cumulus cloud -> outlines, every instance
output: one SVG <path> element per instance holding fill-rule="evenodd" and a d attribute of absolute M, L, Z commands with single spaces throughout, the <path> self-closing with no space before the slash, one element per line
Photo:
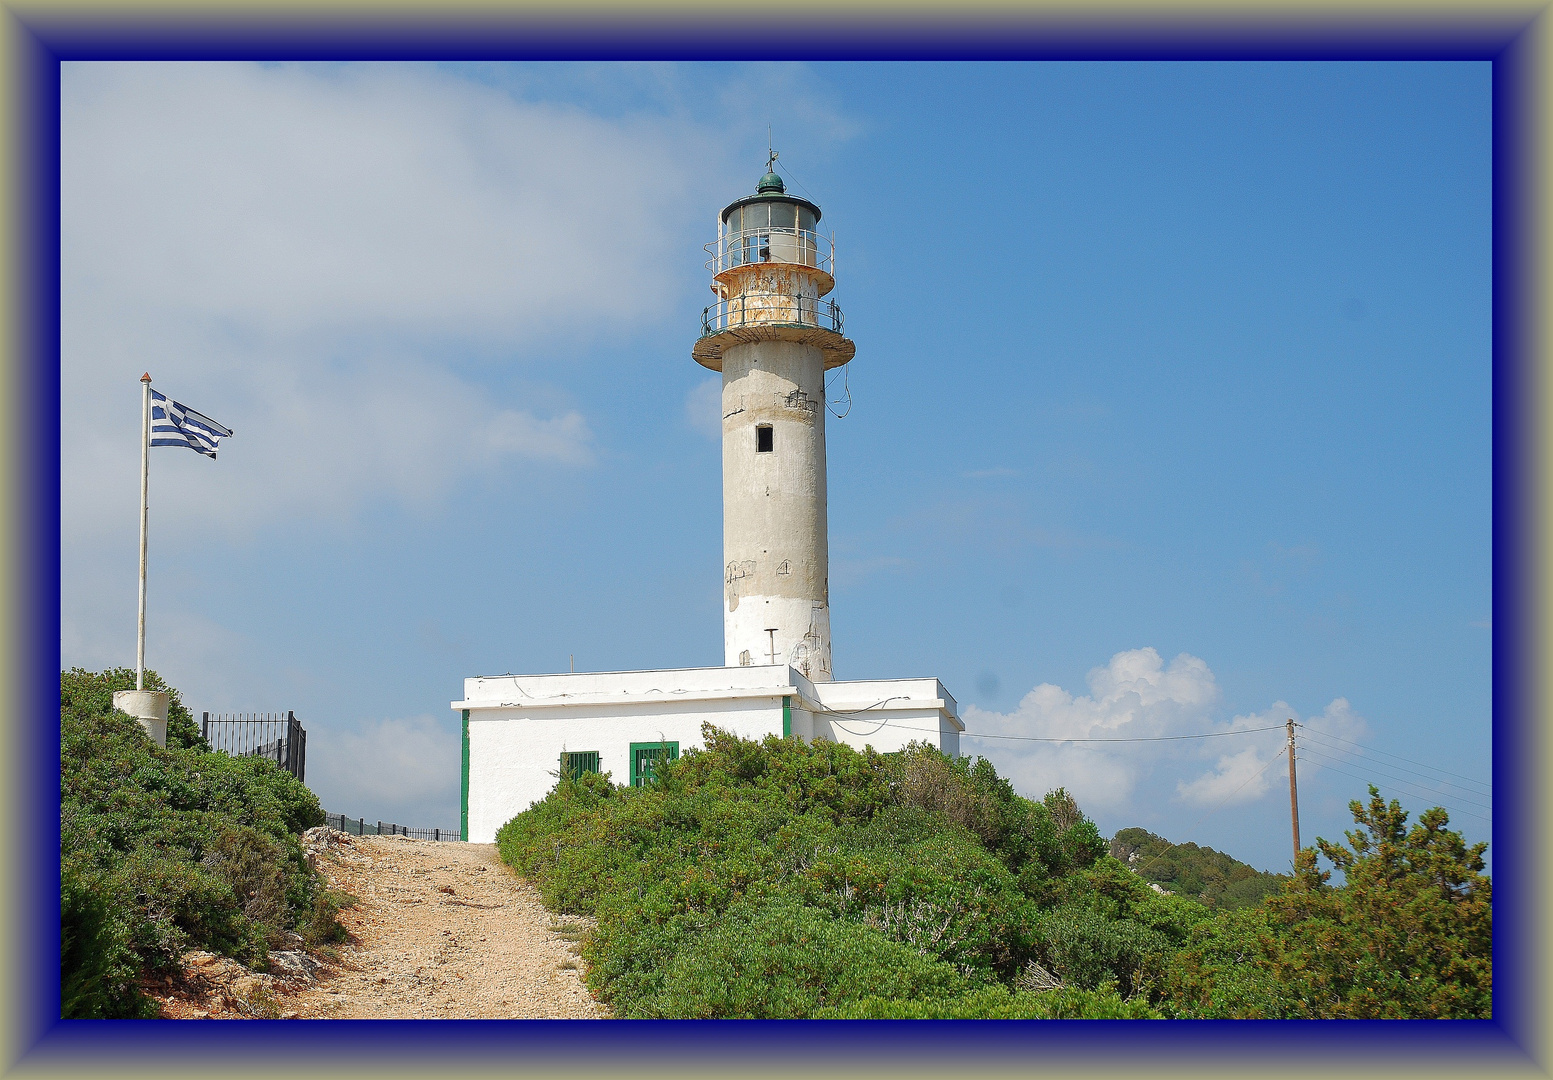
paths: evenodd
<path fill-rule="evenodd" d="M 1012 714 L 995 713 L 970 705 L 964 711 L 969 731 L 1050 740 L 1155 738 L 1203 721 L 1220 694 L 1212 673 L 1201 659 L 1182 653 L 1167 665 L 1152 647 L 1116 653 L 1107 665 L 1090 670 L 1087 678 L 1090 694 L 1077 696 L 1051 683 L 1041 684 L 1026 694 Z M 977 749 L 1005 767 L 1021 789 L 1036 794 L 1064 785 L 1086 806 L 1119 807 L 1126 804 L 1148 757 L 1137 753 L 1135 744 L 1102 744 L 1059 741 L 1036 743 L 986 741 Z"/>
<path fill-rule="evenodd" d="M 1220 756 L 1214 771 L 1204 774 L 1189 782 L 1178 782 L 1176 790 L 1183 801 L 1200 806 L 1216 806 L 1222 803 L 1253 801 L 1267 792 L 1273 783 L 1268 768 L 1271 759 L 1252 746 L 1237 752 Z"/>
<path fill-rule="evenodd" d="M 1245 748 L 1219 756 L 1214 768 L 1190 780 L 1178 781 L 1177 796 L 1188 804 L 1210 807 L 1248 803 L 1259 799 L 1273 788 L 1277 780 L 1277 770 L 1269 766 L 1286 743 L 1286 736 L 1279 729 L 1292 718 L 1301 730 L 1352 741 L 1362 739 L 1367 732 L 1365 722 L 1342 697 L 1332 701 L 1321 714 L 1302 719 L 1299 713 L 1285 702 L 1279 701 L 1262 713 L 1233 717 L 1228 729 L 1255 732 L 1245 737 L 1254 742 Z M 1273 728 L 1272 732 L 1255 730 Z"/>
<path fill-rule="evenodd" d="M 1163 770 L 1198 774 L 1176 782 L 1175 798 L 1190 805 L 1216 806 L 1225 801 L 1248 802 L 1266 795 L 1274 780 L 1269 764 L 1282 746 L 1281 724 L 1300 715 L 1280 700 L 1263 713 L 1235 716 L 1226 723 L 1214 717 L 1222 695 L 1212 672 L 1203 660 L 1183 652 L 1168 663 L 1152 647 L 1120 652 L 1087 675 L 1089 694 L 1077 695 L 1048 682 L 1030 690 L 1012 713 L 999 713 L 967 705 L 963 716 L 970 732 L 1050 741 L 968 740 L 969 745 L 992 760 L 1023 791 L 1036 796 L 1062 785 L 1086 807 L 1113 812 L 1131 808 L 1142 779 Z M 1354 739 L 1363 735 L 1364 722 L 1341 697 L 1306 722 L 1314 730 Z M 1195 740 L 1172 740 L 1173 735 L 1248 732 L 1241 736 Z M 1216 760 L 1206 772 L 1196 761 L 1205 756 Z"/>

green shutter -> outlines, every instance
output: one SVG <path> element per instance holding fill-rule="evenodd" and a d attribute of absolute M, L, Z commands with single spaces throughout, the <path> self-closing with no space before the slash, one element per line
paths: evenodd
<path fill-rule="evenodd" d="M 791 737 L 791 696 L 784 696 L 783 701 L 783 723 L 782 734 L 784 738 Z"/>
<path fill-rule="evenodd" d="M 650 775 L 652 762 L 659 760 L 677 760 L 679 753 L 679 742 L 630 743 L 630 784 L 634 787 L 643 786 Z"/>
<path fill-rule="evenodd" d="M 596 751 L 573 751 L 560 753 L 559 778 L 575 780 L 587 772 L 600 773 L 600 753 Z"/>

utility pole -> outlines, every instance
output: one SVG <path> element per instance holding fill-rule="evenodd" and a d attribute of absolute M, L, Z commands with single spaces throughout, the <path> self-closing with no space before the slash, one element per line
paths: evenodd
<path fill-rule="evenodd" d="M 1295 739 L 1294 732 L 1294 722 L 1291 717 L 1287 722 L 1287 749 L 1289 768 L 1289 785 L 1293 849 L 1296 862 L 1301 848 L 1297 796 Z"/>

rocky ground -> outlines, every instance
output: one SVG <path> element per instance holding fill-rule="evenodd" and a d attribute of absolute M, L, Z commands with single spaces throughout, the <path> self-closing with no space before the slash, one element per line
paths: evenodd
<path fill-rule="evenodd" d="M 339 917 L 351 936 L 345 943 L 326 949 L 303 950 L 299 938 L 293 949 L 271 952 L 268 973 L 254 973 L 229 960 L 206 953 L 190 953 L 178 978 L 146 987 L 170 1017 L 391 1018 L 601 1018 L 609 1015 L 583 985 L 578 943 L 590 928 L 589 920 L 555 917 L 544 908 L 537 893 L 500 862 L 494 845 L 423 841 L 400 837 L 354 836 L 319 827 L 306 833 L 304 842 L 331 886 L 359 899 Z"/>

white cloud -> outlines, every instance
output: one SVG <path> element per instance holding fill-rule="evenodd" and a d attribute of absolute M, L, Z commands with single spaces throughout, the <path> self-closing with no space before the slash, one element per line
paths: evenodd
<path fill-rule="evenodd" d="M 1267 766 L 1283 744 L 1282 724 L 1300 716 L 1281 700 L 1264 713 L 1235 716 L 1227 724 L 1213 718 L 1221 695 L 1213 673 L 1204 661 L 1183 652 L 1167 665 L 1155 648 L 1146 648 L 1116 653 L 1106 665 L 1088 672 L 1088 695 L 1077 696 L 1053 684 L 1042 684 L 1029 691 L 1012 713 L 1002 714 L 967 705 L 963 716 L 970 732 L 1059 741 L 1031 742 L 967 739 L 967 747 L 988 757 L 1023 793 L 1037 797 L 1058 786 L 1066 787 L 1086 809 L 1135 812 L 1134 799 L 1143 780 L 1158 773 L 1196 771 L 1192 757 L 1215 756 L 1215 767 L 1174 785 L 1178 800 L 1211 808 L 1225 800 L 1243 804 L 1263 796 L 1272 788 L 1274 770 Z M 1339 697 L 1320 715 L 1305 721 L 1311 730 L 1355 740 L 1364 733 L 1364 721 Z M 1070 740 L 1159 740 L 1180 735 L 1243 731 L 1259 728 L 1274 729 L 1241 736 L 1200 740 L 1079 742 Z"/>
<path fill-rule="evenodd" d="M 1188 781 L 1178 781 L 1176 791 L 1182 801 L 1207 808 L 1248 803 L 1260 798 L 1274 787 L 1279 771 L 1270 765 L 1286 744 L 1285 721 L 1293 719 L 1302 730 L 1349 740 L 1359 740 L 1368 732 L 1363 718 L 1354 712 L 1346 698 L 1336 698 L 1320 714 L 1301 721 L 1300 714 L 1285 702 L 1279 701 L 1262 713 L 1234 717 L 1229 726 L 1231 730 L 1275 729 L 1248 736 L 1255 744 L 1219 757 L 1214 769 Z"/>
<path fill-rule="evenodd" d="M 993 713 L 969 704 L 964 711 L 969 731 L 1045 739 L 1099 739 L 1154 738 L 1205 723 L 1220 694 L 1212 673 L 1201 659 L 1182 653 L 1167 666 L 1152 647 L 1116 653 L 1106 666 L 1092 669 L 1087 678 L 1091 694 L 1078 697 L 1053 684 L 1042 684 L 1027 693 L 1012 714 Z M 1007 771 L 1019 788 L 1037 796 L 1057 786 L 1065 786 L 1085 807 L 1124 807 L 1149 758 L 1137 751 L 1141 744 L 974 742 L 970 743 Z"/>
<path fill-rule="evenodd" d="M 66 276 L 82 287 L 152 310 L 226 319 L 253 330 L 443 331 L 522 338 L 535 326 L 578 317 L 630 322 L 652 314 L 673 295 L 674 279 L 661 273 L 696 179 L 687 149 L 706 135 L 662 120 L 609 121 L 572 108 L 519 102 L 500 91 L 419 68 L 356 66 L 328 70 L 236 64 L 75 64 L 67 65 L 63 82 L 62 175 Z"/>
<path fill-rule="evenodd" d="M 1268 767 L 1271 758 L 1266 757 L 1252 745 L 1239 751 L 1219 757 L 1214 771 L 1202 775 L 1190 782 L 1177 782 L 1177 793 L 1182 800 L 1195 805 L 1211 807 L 1222 804 L 1250 802 L 1260 797 L 1270 789 L 1272 782 Z"/>
<path fill-rule="evenodd" d="M 681 248 L 724 189 L 727 153 L 714 125 L 680 117 L 595 115 L 567 106 L 535 103 L 424 67 L 70 63 L 62 76 L 62 515 L 67 544 L 120 529 L 135 514 L 140 372 L 151 370 L 158 388 L 236 429 L 217 466 L 158 453 L 152 486 L 195 508 L 200 527 L 246 530 L 296 514 L 346 520 L 376 501 L 433 504 L 463 477 L 513 466 L 575 469 L 596 456 L 586 414 L 545 386 L 495 393 L 482 384 L 497 367 L 551 379 L 588 340 L 675 316 L 696 275 Z"/>

